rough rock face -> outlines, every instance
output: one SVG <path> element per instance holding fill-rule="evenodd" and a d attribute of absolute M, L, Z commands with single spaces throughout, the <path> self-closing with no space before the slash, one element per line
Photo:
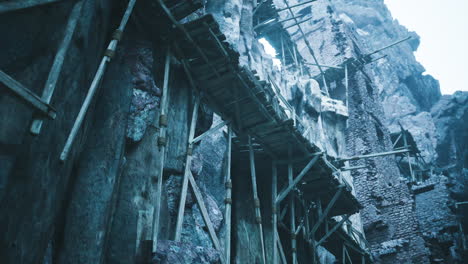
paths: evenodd
<path fill-rule="evenodd" d="M 441 99 L 432 109 L 431 113 L 436 124 L 437 130 L 437 143 L 438 158 L 436 164 L 439 172 L 448 177 L 446 185 L 451 198 L 448 203 L 455 212 L 462 217 L 461 222 L 464 230 L 468 229 L 468 208 L 466 205 L 454 206 L 453 202 L 463 202 L 468 200 L 468 183 L 467 179 L 468 173 L 467 145 L 468 139 L 467 133 L 468 129 L 467 125 L 468 123 L 468 92 L 457 92 L 450 96 L 444 95 Z M 457 237 L 449 242 L 444 243 L 450 246 L 455 245 L 458 254 L 465 258 L 467 257 L 466 251 L 461 255 L 461 245 L 456 243 L 461 241 L 461 237 Z M 460 233 L 456 234 L 453 230 L 451 235 L 461 235 Z"/>
<path fill-rule="evenodd" d="M 153 259 L 153 263 L 158 264 L 185 264 L 189 263 L 206 264 L 212 264 L 219 263 L 219 254 L 213 249 L 207 249 L 200 246 L 196 246 L 196 243 L 167 241 L 168 240 L 159 242 L 156 253 Z"/>

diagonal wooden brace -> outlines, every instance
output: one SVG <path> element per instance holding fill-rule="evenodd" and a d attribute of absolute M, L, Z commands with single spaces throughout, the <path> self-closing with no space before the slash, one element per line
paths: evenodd
<path fill-rule="evenodd" d="M 222 253 L 223 252 L 221 247 L 217 236 L 212 223 L 210 219 L 209 220 L 209 215 L 204 202 L 203 197 L 201 193 L 191 172 L 189 172 L 188 175 L 189 181 L 191 186 L 201 213 L 206 226 L 207 226 L 210 236 L 211 239 L 215 248 L 219 253 L 221 255 L 220 258 L 222 264 L 225 264 L 225 259 Z"/>
<path fill-rule="evenodd" d="M 80 17 L 83 4 L 84 0 L 80 0 L 75 3 L 70 14 L 65 31 L 65 35 L 55 56 L 53 64 L 49 73 L 48 78 L 44 86 L 44 89 L 41 97 L 46 103 L 50 103 L 58 81 L 60 76 L 63 64 L 69 47 L 77 25 Z M 43 122 L 43 118 L 37 118 L 33 120 L 30 131 L 33 135 L 38 135 L 42 127 Z"/>
<path fill-rule="evenodd" d="M 276 202 L 277 204 L 281 202 L 289 193 L 302 179 L 317 161 L 319 159 L 320 155 L 317 155 L 311 160 L 309 162 L 296 178 L 295 178 L 291 184 L 282 191 L 281 191 L 276 200 Z"/>
<path fill-rule="evenodd" d="M 107 66 L 111 59 L 109 56 L 105 55 L 101 60 L 100 64 L 92 82 L 89 89 L 85 99 L 72 128 L 66 142 L 62 152 L 59 159 L 63 162 L 66 161 L 69 153 L 76 137 L 81 127 L 93 98 L 99 87 L 99 85 L 106 70 Z M 129 0 L 128 5 L 119 25 L 118 30 L 123 31 L 126 26 L 134 8 L 136 0 Z M 117 47 L 119 41 L 116 39 L 112 39 L 108 45 L 107 50 L 115 51 Z"/>
<path fill-rule="evenodd" d="M 312 235 L 317 230 L 320 225 L 325 219 L 328 215 L 330 211 L 340 196 L 343 191 L 344 187 L 345 186 L 341 185 L 338 190 L 335 194 L 331 201 L 329 203 L 317 222 L 313 227 L 311 231 Z"/>
<path fill-rule="evenodd" d="M 3 83 L 5 86 L 7 88 L 24 101 L 35 108 L 43 114 L 47 116 L 52 119 L 56 119 L 56 111 L 48 103 L 44 101 L 31 91 L 23 86 L 23 85 L 2 71 L 0 69 L 0 83 Z"/>
<path fill-rule="evenodd" d="M 202 134 L 190 141 L 192 142 L 189 143 L 194 144 L 200 141 L 207 136 L 218 130 L 228 124 L 229 124 L 229 121 L 225 121 L 221 122 L 214 127 L 208 130 Z"/>
<path fill-rule="evenodd" d="M 192 155 L 186 155 L 185 169 L 184 174 L 180 199 L 179 204 L 178 215 L 176 224 L 175 241 L 180 241 L 183 221 L 184 217 L 184 213 L 187 194 L 188 180 L 188 175 L 191 169 L 192 159 Z M 188 140 L 189 144 L 188 148 L 192 148 L 192 144 L 190 143 L 193 139 L 195 132 L 196 125 L 198 117 L 198 110 L 200 102 L 200 97 L 196 95 L 192 116 Z"/>
<path fill-rule="evenodd" d="M 318 246 L 320 245 L 339 228 L 349 219 L 350 215 L 347 215 L 337 224 L 326 234 L 316 243 L 316 246 Z"/>

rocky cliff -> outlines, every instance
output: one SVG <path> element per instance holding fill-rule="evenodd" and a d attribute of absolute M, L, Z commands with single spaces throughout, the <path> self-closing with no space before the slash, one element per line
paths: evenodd
<path fill-rule="evenodd" d="M 423 167 L 432 167 L 429 178 L 423 183 L 419 183 L 412 187 L 415 206 L 421 231 L 431 252 L 431 261 L 436 263 L 458 261 L 463 250 L 461 242 L 464 235 L 459 233 L 458 222 L 454 214 L 466 215 L 465 207 L 455 206 L 455 202 L 466 201 L 466 125 L 466 92 L 458 92 L 451 96 L 441 96 L 438 82 L 431 76 L 424 73 L 424 67 L 416 61 L 414 54 L 420 43 L 418 35 L 414 32 L 410 32 L 394 18 L 382 1 L 339 1 L 333 5 L 340 13 L 340 18 L 354 30 L 367 53 L 377 50 L 394 41 L 411 36 L 410 40 L 395 47 L 381 52 L 382 58 L 372 63 L 369 72 L 378 90 L 378 99 L 382 104 L 384 112 L 382 120 L 390 132 L 396 132 L 403 128 L 408 130 L 414 138 L 427 164 Z"/>

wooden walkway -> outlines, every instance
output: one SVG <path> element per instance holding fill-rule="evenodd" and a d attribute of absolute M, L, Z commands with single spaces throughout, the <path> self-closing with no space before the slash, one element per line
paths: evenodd
<path fill-rule="evenodd" d="M 188 39 L 184 34 L 188 34 L 195 44 L 190 41 L 177 41 L 178 49 L 177 57 L 185 62 L 185 66 L 190 70 L 191 76 L 207 102 L 219 116 L 231 123 L 233 129 L 238 136 L 233 142 L 233 155 L 242 159 L 248 159 L 248 146 L 245 140 L 245 135 L 250 135 L 256 150 L 256 155 L 264 155 L 273 160 L 288 160 L 288 152 L 291 147 L 291 158 L 296 161 L 294 165 L 296 171 L 301 171 L 313 155 L 325 156 L 320 148 L 303 136 L 304 130 L 295 120 L 290 119 L 281 105 L 279 99 L 270 83 L 259 78 L 255 72 L 239 65 L 239 54 L 231 49 L 214 18 L 210 14 L 183 25 L 185 32 L 178 31 L 177 39 Z M 333 203 L 327 217 L 357 213 L 362 207 L 352 193 L 352 188 L 344 179 L 339 177 L 335 168 L 327 163 L 324 158 L 319 158 L 315 164 L 305 175 L 297 186 L 304 194 L 304 198 L 309 201 L 320 199 L 324 208 L 330 204 L 339 190 L 344 189 Z M 345 234 L 339 229 L 328 241 L 340 240 L 339 246 L 343 244 L 343 240 L 347 240 L 349 255 L 354 258 L 360 257 L 365 250 L 361 249 L 352 238 Z M 335 243 L 324 243 L 325 248 L 336 254 Z M 326 156 L 329 161 L 333 157 Z"/>
<path fill-rule="evenodd" d="M 210 14 L 184 25 L 186 29 L 206 55 L 207 62 L 198 52 L 192 43 L 186 41 L 179 43 L 181 52 L 179 58 L 188 61 L 193 77 L 206 98 L 208 98 L 208 102 L 223 119 L 230 121 L 236 134 L 240 136 L 247 134 L 252 136 L 255 144 L 259 146 L 264 153 L 277 160 L 286 160 L 288 156 L 288 149 L 292 147 L 292 160 L 300 160 L 295 165 L 299 172 L 312 154 L 323 152 L 318 147 L 303 136 L 304 129 L 299 125 L 294 126 L 294 120 L 288 118 L 286 112 L 280 105 L 280 101 L 276 95 L 272 86 L 267 82 L 259 79 L 256 73 L 238 65 L 239 54 L 230 48 L 214 19 Z M 322 160 L 321 158 L 304 178 L 301 187 L 311 200 L 323 197 L 325 205 L 341 184 L 345 184 L 346 190 L 337 202 L 337 207 L 332 211 L 332 215 L 350 214 L 358 212 L 360 206 L 355 197 L 351 193 L 351 187 L 342 180 L 333 175 L 334 170 Z M 234 141 L 235 149 L 241 149 L 242 141 Z"/>

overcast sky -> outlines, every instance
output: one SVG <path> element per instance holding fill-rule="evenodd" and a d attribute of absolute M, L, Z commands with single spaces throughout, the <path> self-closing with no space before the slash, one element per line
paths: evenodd
<path fill-rule="evenodd" d="M 416 52 L 416 56 L 419 62 L 426 68 L 426 72 L 432 75 L 440 81 L 442 94 L 451 94 L 458 90 L 468 91 L 468 0 L 384 0 L 392 13 L 393 17 L 410 30 L 415 31 L 421 36 L 421 44 Z"/>

